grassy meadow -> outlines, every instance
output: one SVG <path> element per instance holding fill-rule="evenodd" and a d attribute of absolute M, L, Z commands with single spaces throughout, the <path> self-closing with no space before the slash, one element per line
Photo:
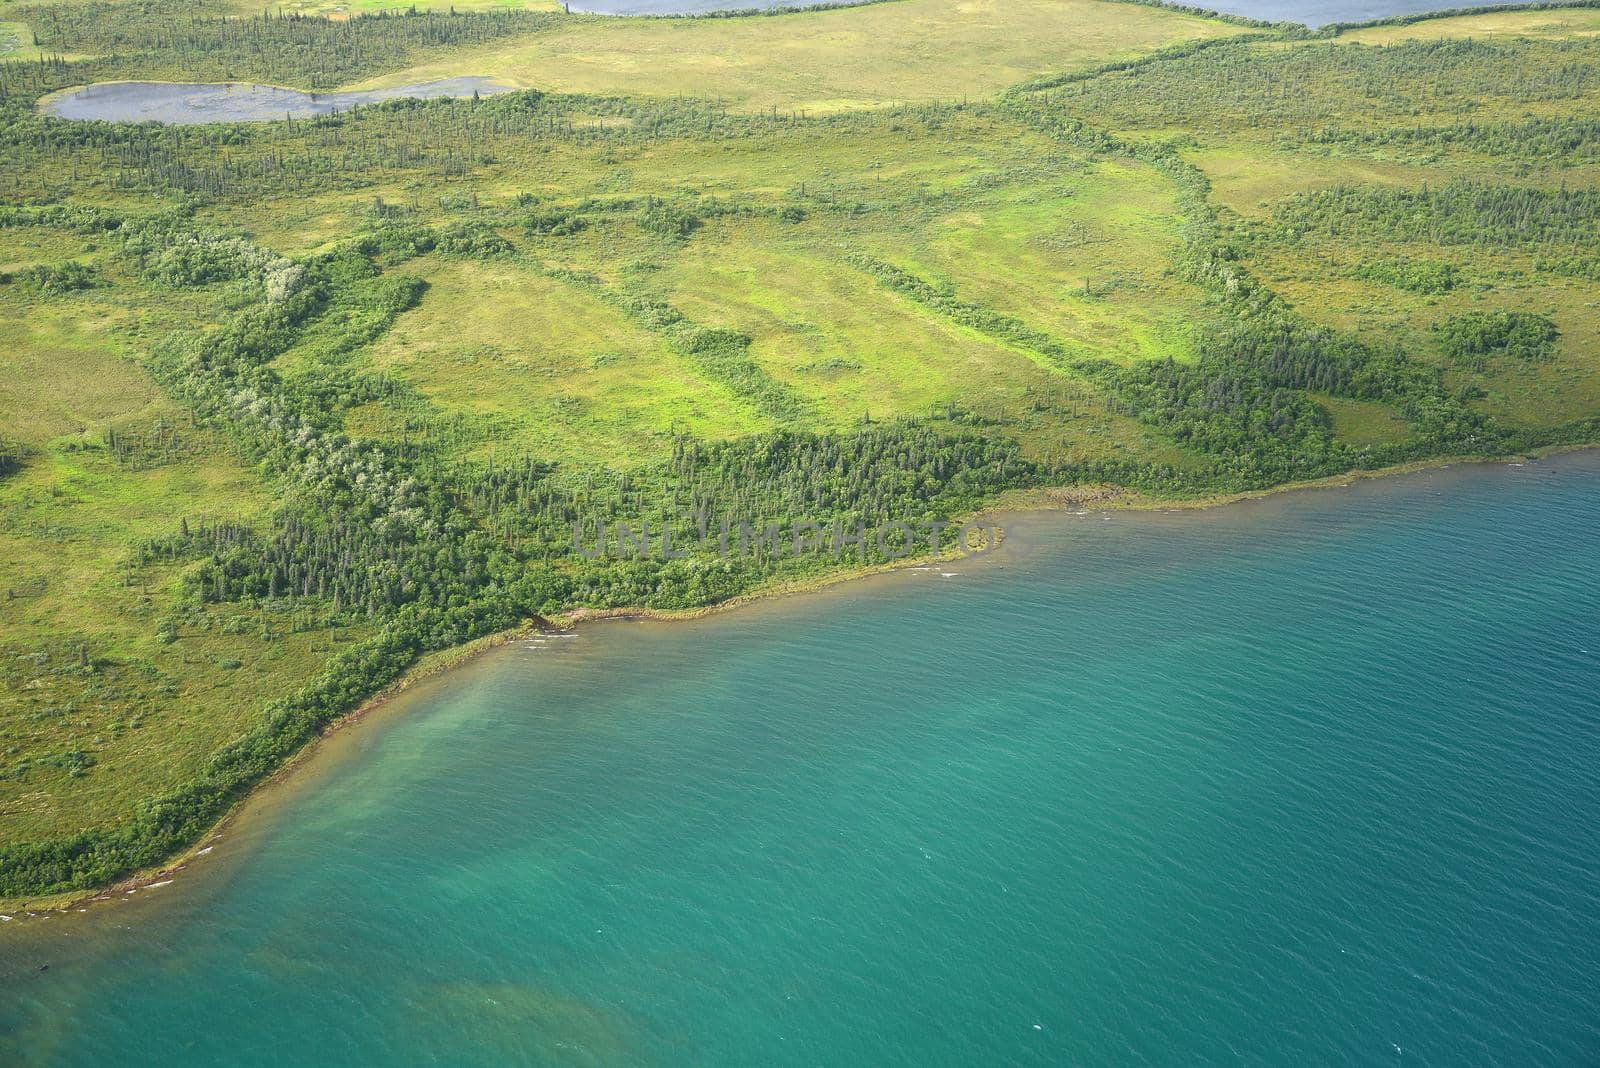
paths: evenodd
<path fill-rule="evenodd" d="M 310 677 L 333 642 L 329 633 L 297 629 L 295 612 L 191 609 L 179 597 L 182 567 L 140 552 L 140 545 L 172 535 L 176 524 L 223 520 L 255 525 L 270 521 L 271 492 L 213 428 L 200 427 L 150 380 L 137 363 L 139 342 L 187 316 L 205 316 L 204 300 L 159 301 L 108 269 L 105 286 L 59 297 L 28 296 L 11 285 L 0 291 L 0 427 L 27 450 L 22 471 L 0 482 L 0 681 L 0 825 L 9 841 L 48 838 L 103 821 L 197 768 L 215 749 L 257 718 L 265 699 Z M 24 262 L 103 262 L 88 243 L 43 230 L 0 230 L 0 271 Z M 108 432 L 125 442 L 119 451 L 107 445 Z"/>
<path fill-rule="evenodd" d="M 1168 45 L 1246 33 L 1244 27 L 1160 9 L 1085 0 L 894 0 L 861 6 L 748 18 L 617 18 L 570 21 L 550 31 L 458 53 L 370 80 L 359 87 L 393 85 L 469 73 L 490 76 L 517 86 L 557 92 L 715 99 L 741 110 L 776 109 L 820 113 L 877 107 L 893 103 L 983 99 L 1031 77 L 1131 58 Z"/>
<path fill-rule="evenodd" d="M 253 4 L 44 5 L 5 0 L 0 32 L 23 61 L 0 74 L 0 489 L 0 897 L 95 886 L 179 849 L 314 733 L 428 652 L 578 607 L 688 609 L 883 559 L 593 560 L 572 548 L 574 520 L 647 521 L 675 530 L 784 517 L 948 521 L 1015 490 L 1121 485 L 1155 500 L 1201 497 L 1446 456 L 1501 453 L 1600 440 L 1600 22 L 1592 9 L 1494 12 L 1314 34 L 1095 0 L 912 0 L 768 17 L 635 20 L 563 15 L 550 3 L 306 3 L 295 20 L 258 19 Z M 76 124 L 36 114 L 44 94 L 112 78 L 249 77 L 313 87 L 493 75 L 529 91 L 484 99 L 384 105 L 315 120 L 188 127 Z"/>
<path fill-rule="evenodd" d="M 1421 20 L 1402 24 L 1353 28 L 1339 35 L 1343 42 L 1382 45 L 1411 41 L 1469 38 L 1479 40 L 1514 38 L 1567 39 L 1600 36 L 1600 11 L 1592 8 L 1551 8 L 1522 11 L 1505 10 Z"/>

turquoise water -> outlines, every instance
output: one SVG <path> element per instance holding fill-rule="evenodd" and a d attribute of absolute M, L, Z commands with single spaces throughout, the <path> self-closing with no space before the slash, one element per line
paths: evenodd
<path fill-rule="evenodd" d="M 1061 517 L 1023 529 L 1029 546 L 982 566 L 904 574 L 687 625 L 609 624 L 536 646 L 511 647 L 425 686 L 337 738 L 289 784 L 268 796 L 174 883 L 85 912 L 0 926 L 0 1061 L 63 1064 L 178 1060 L 241 1063 L 913 1064 L 1198 1063 L 1594 1064 L 1600 1047 L 1600 456 L 1531 464 L 1434 472 L 1193 514 Z"/>

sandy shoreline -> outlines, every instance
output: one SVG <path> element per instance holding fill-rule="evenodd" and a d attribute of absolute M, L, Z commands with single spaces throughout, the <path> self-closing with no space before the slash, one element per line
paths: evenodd
<path fill-rule="evenodd" d="M 192 847 L 160 867 L 133 874 L 107 888 L 54 895 L 0 900 L 0 915 L 18 920 L 43 913 L 78 913 L 170 882 L 222 841 L 248 805 L 294 778 L 323 748 L 323 740 L 359 723 L 423 681 L 468 664 L 494 649 L 544 633 L 568 633 L 585 623 L 613 621 L 683 622 L 704 619 L 758 603 L 823 592 L 870 578 L 928 566 L 938 561 L 990 559 L 1003 555 L 986 552 L 978 556 L 918 557 L 802 579 L 777 582 L 713 605 L 687 610 L 660 610 L 644 608 L 578 609 L 424 656 L 395 681 L 328 726 L 236 804 Z M 1371 479 L 1463 465 L 1492 466 L 1561 454 L 1600 449 L 1600 444 L 1558 447 L 1499 457 L 1467 456 L 1441 458 L 1293 483 L 1260 490 L 1185 499 L 1155 498 L 1115 486 L 1082 486 L 1006 492 L 991 506 L 965 518 L 999 526 L 1025 518 L 1072 512 L 1204 510 L 1307 490 L 1337 489 Z M 11 924 L 0 922 L 0 931 Z"/>

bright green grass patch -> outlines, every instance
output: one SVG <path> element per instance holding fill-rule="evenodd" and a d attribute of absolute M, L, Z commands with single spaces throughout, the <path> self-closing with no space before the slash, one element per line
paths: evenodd
<path fill-rule="evenodd" d="M 44 57 L 74 60 L 88 57 L 76 54 L 61 55 L 55 51 L 47 52 L 37 47 L 34 33 L 25 22 L 14 21 L 0 21 L 0 62 L 26 60 L 38 60 Z"/>
<path fill-rule="evenodd" d="M 1588 8 L 1489 12 L 1423 20 L 1407 25 L 1381 26 L 1349 30 L 1340 34 L 1338 40 L 1351 43 L 1386 44 L 1409 40 L 1430 40 L 1465 37 L 1487 39 L 1502 37 L 1566 38 L 1600 36 L 1600 10 Z"/>
<path fill-rule="evenodd" d="M 0 351 L 0 424 L 7 434 L 29 445 L 42 445 L 63 435 L 84 435 L 98 441 L 111 422 L 177 417 L 177 410 L 124 354 L 122 346 L 107 333 L 126 316 L 118 309 L 94 305 L 84 301 L 42 303 L 24 310 L 0 303 L 0 332 L 8 339 Z"/>
<path fill-rule="evenodd" d="M 659 338 L 583 288 L 555 280 L 528 266 L 430 259 L 405 265 L 407 272 L 425 278 L 430 286 L 417 309 L 404 313 L 371 354 L 374 366 L 414 386 L 440 415 L 477 421 L 462 434 L 471 454 L 497 449 L 575 463 L 629 467 L 658 455 L 676 431 L 719 440 L 764 429 L 769 425 L 738 398 L 704 377 Z M 351 431 L 391 437 L 405 432 L 406 411 L 380 408 L 360 411 L 351 418 Z M 412 414 L 420 429 L 425 416 Z"/>
<path fill-rule="evenodd" d="M 20 226 L 0 229 L 0 273 L 12 274 L 29 265 L 39 263 L 59 263 L 64 261 L 88 258 L 93 249 L 81 237 L 43 228 Z"/>
<path fill-rule="evenodd" d="M 773 225 L 725 227 L 692 242 L 669 267 L 655 273 L 650 282 L 669 302 L 700 321 L 730 326 L 754 338 L 751 355 L 777 376 L 818 401 L 819 428 L 838 429 L 858 424 L 868 415 L 877 418 L 926 414 L 931 408 L 959 400 L 990 407 L 1011 406 L 1034 373 L 1025 357 L 893 297 L 835 253 L 809 246 L 810 234 L 784 239 Z"/>
<path fill-rule="evenodd" d="M 1203 296 L 1197 288 L 1175 279 L 1171 269 L 1182 248 L 1176 187 L 1147 165 L 1105 160 L 1086 170 L 1070 170 L 1050 180 L 1024 181 L 997 188 L 909 233 L 881 233 L 863 236 L 863 243 L 881 258 L 924 277 L 948 281 L 966 298 L 1046 332 L 1079 354 L 1123 360 L 1192 356 L 1187 329 L 1202 313 Z"/>
<path fill-rule="evenodd" d="M 36 58 L 37 51 L 34 46 L 34 35 L 25 23 L 17 22 L 0 22 L 0 59 L 11 60 L 29 58 Z"/>
<path fill-rule="evenodd" d="M 1017 437 L 1028 454 L 1039 458 L 1142 456 L 1186 467 L 1191 458 L 1175 446 L 1159 442 L 1134 420 L 1112 412 L 1101 395 L 1035 352 L 979 333 L 889 289 L 847 260 L 846 251 L 880 238 L 868 221 L 821 242 L 810 225 L 720 226 L 694 238 L 669 264 L 648 273 L 649 286 L 695 319 L 739 329 L 753 339 L 752 356 L 803 396 L 816 399 L 817 429 L 846 429 L 870 418 L 914 417 L 959 426 L 982 426 Z"/>
<path fill-rule="evenodd" d="M 1498 375 L 1478 378 L 1474 381 L 1488 394 L 1474 404 L 1478 409 L 1511 425 L 1525 427 L 1540 427 L 1560 418 L 1582 418 L 1592 415 L 1600 401 L 1600 368 L 1559 365 L 1525 368 L 1510 368 Z"/>
<path fill-rule="evenodd" d="M 1408 425 L 1402 415 L 1389 405 L 1374 401 L 1361 401 L 1314 393 L 1313 398 L 1327 410 L 1332 419 L 1334 436 L 1352 446 L 1376 445 L 1404 441 L 1409 435 Z"/>
<path fill-rule="evenodd" d="M 1266 217 L 1285 196 L 1338 184 L 1416 187 L 1430 181 L 1441 185 L 1452 173 L 1444 169 L 1357 158 L 1333 158 L 1327 155 L 1278 150 L 1260 142 L 1232 137 L 1208 139 L 1203 147 L 1186 152 L 1184 157 L 1204 172 L 1211 183 L 1213 202 L 1248 218 Z"/>
<path fill-rule="evenodd" d="M 717 145 L 671 141 L 551 148 L 521 165 L 499 164 L 517 179 L 490 188 L 546 195 L 549 211 L 579 202 L 590 227 L 574 236 L 511 235 L 532 263 L 424 260 L 399 269 L 428 278 L 432 288 L 374 350 L 373 365 L 415 387 L 430 405 L 426 412 L 390 401 L 353 411 L 346 425 L 360 436 L 448 438 L 453 452 L 478 456 L 507 449 L 576 465 L 625 466 L 658 454 L 665 434 L 678 430 L 721 439 L 772 425 L 621 310 L 631 298 L 660 300 L 701 327 L 732 330 L 750 338 L 748 357 L 806 407 L 805 429 L 838 430 L 897 416 L 935 418 L 1014 432 L 1035 456 L 1174 453 L 1049 359 L 958 324 L 889 290 L 848 260 L 859 251 L 931 269 L 992 310 L 1058 331 L 1083 354 L 1136 359 L 1188 354 L 1188 326 L 1202 313 L 1201 294 L 1170 273 L 1179 245 L 1176 187 L 1152 167 L 1129 162 L 1087 163 L 1082 155 L 988 113 L 959 109 L 941 113 L 863 117 L 844 131 L 811 125 Z M 663 196 L 704 217 L 686 239 L 651 234 L 636 223 L 640 195 Z M 596 282 L 572 286 L 548 275 L 563 270 Z M 798 211 L 788 222 L 775 217 L 786 206 Z"/>

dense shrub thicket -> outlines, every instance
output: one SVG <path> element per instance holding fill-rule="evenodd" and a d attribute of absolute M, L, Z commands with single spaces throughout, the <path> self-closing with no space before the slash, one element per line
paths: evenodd
<path fill-rule="evenodd" d="M 1446 355 L 1459 364 L 1475 370 L 1484 370 L 1491 359 L 1503 356 L 1530 363 L 1552 357 L 1558 333 L 1556 326 L 1549 318 L 1535 313 L 1516 311 L 1473 311 L 1454 316 L 1434 325 L 1433 329 L 1440 336 Z"/>
<path fill-rule="evenodd" d="M 1600 50 L 1592 39 L 1500 40 L 1452 38 L 1377 46 L 1347 42 L 1313 43 L 1292 47 L 1263 46 L 1251 39 L 1232 39 L 1176 49 L 1155 60 L 1133 60 L 1090 77 L 1068 76 L 1034 83 L 1096 122 L 1113 129 L 1239 127 L 1286 132 L 1313 131 L 1329 124 L 1329 116 L 1347 113 L 1354 101 L 1371 118 L 1394 117 L 1397 125 L 1416 125 L 1419 116 L 1434 116 L 1433 125 L 1451 126 L 1495 107 L 1515 112 L 1542 105 L 1575 105 L 1600 86 Z"/>
<path fill-rule="evenodd" d="M 13 474 L 21 469 L 25 454 L 22 444 L 0 437 L 0 479 Z"/>
<path fill-rule="evenodd" d="M 1459 281 L 1459 273 L 1454 265 L 1430 260 L 1398 259 L 1367 262 L 1359 266 L 1353 273 L 1356 278 L 1388 284 L 1399 289 L 1426 295 L 1439 295 L 1454 289 Z"/>
<path fill-rule="evenodd" d="M 1407 149 L 1414 155 L 1464 150 L 1503 161 L 1574 164 L 1592 161 L 1600 154 L 1600 121 L 1562 117 L 1558 118 L 1532 118 L 1517 122 L 1468 121 L 1450 124 L 1349 126 L 1340 124 L 1321 124 L 1286 135 L 1281 141 L 1288 147 L 1319 145 L 1349 150 Z"/>
<path fill-rule="evenodd" d="M 1225 312 L 1221 326 L 1204 331 L 1198 362 L 1155 361 L 1129 367 L 1101 360 L 1072 360 L 1073 369 L 1104 384 L 1130 413 L 1213 458 L 1217 466 L 1202 476 L 1216 487 L 1245 488 L 1437 455 L 1501 452 L 1584 438 L 1595 428 L 1593 419 L 1539 432 L 1498 425 L 1446 386 L 1441 369 L 1311 323 L 1255 278 L 1240 262 L 1238 250 L 1221 239 L 1205 176 L 1168 143 L 1119 138 L 1076 115 L 1082 103 L 1070 82 L 1015 94 L 1005 103 L 1010 112 L 1053 137 L 1081 148 L 1130 156 L 1153 164 L 1180 184 L 1190 220 L 1183 272 L 1212 292 Z M 1593 191 L 1490 185 L 1458 180 L 1438 189 L 1337 188 L 1298 195 L 1277 213 L 1268 239 L 1292 244 L 1308 234 L 1381 233 L 1389 239 L 1538 248 L 1543 268 L 1583 274 L 1594 271 L 1599 201 Z M 1404 442 L 1355 448 L 1335 438 L 1327 413 L 1311 396 L 1312 392 L 1359 400 L 1385 401 L 1402 412 L 1413 434 Z M 1456 284 L 1454 270 L 1441 262 L 1399 261 L 1370 265 L 1361 273 L 1408 289 L 1440 291 Z M 1362 50 L 1323 57 L 1337 71 L 1374 73 L 1421 54 L 1397 45 L 1397 54 L 1373 66 L 1373 55 Z M 1237 48 L 1188 49 L 1174 64 L 1233 64 Z M 1531 327 L 1512 313 L 1519 351 L 1528 351 Z M 1484 53 L 1469 47 L 1431 52 L 1452 62 Z M 1291 49 L 1316 59 L 1322 49 Z"/>
<path fill-rule="evenodd" d="M 1470 245 L 1534 249 L 1556 257 L 1575 257 L 1592 252 L 1600 238 L 1600 189 L 1556 189 L 1455 180 L 1441 187 L 1413 189 L 1342 186 L 1296 195 L 1280 206 L 1276 219 L 1280 234 L 1289 241 L 1306 234 L 1364 236 L 1383 234 L 1389 239 L 1425 241 L 1441 245 Z M 1593 266 L 1583 274 L 1594 276 Z"/>

